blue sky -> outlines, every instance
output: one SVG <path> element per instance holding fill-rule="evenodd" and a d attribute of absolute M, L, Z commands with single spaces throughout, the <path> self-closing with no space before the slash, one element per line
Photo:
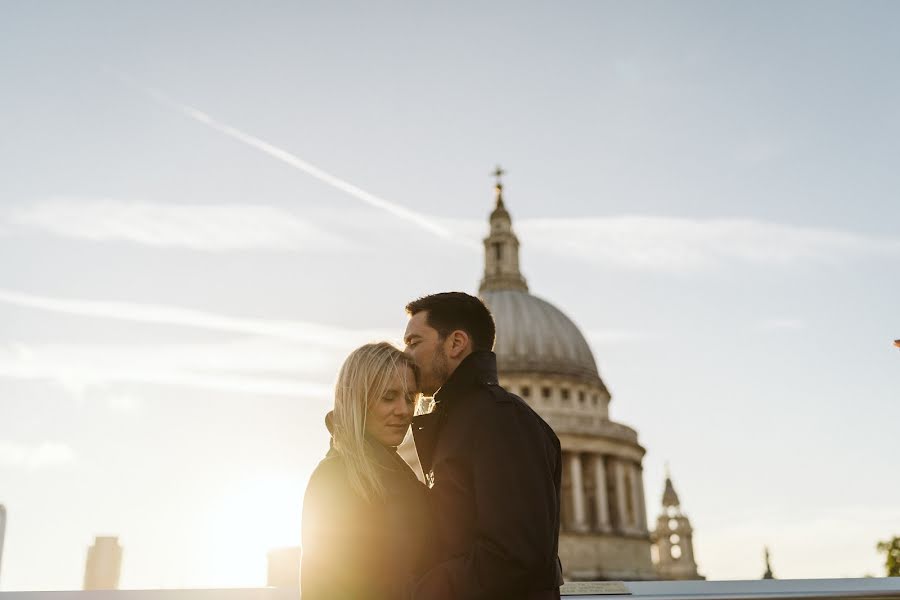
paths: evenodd
<path fill-rule="evenodd" d="M 522 246 L 522 267 L 533 292 L 559 306 L 583 329 L 613 396 L 611 416 L 638 429 L 644 447 L 648 514 L 656 514 L 667 460 L 695 532 L 700 571 L 714 579 L 760 577 L 763 545 L 769 545 L 778 577 L 839 577 L 881 573 L 875 542 L 900 531 L 900 483 L 891 474 L 898 447 L 900 356 L 889 342 L 900 335 L 900 220 L 898 39 L 893 31 L 900 9 L 890 2 L 625 2 L 400 4 L 81 3 L 5 5 L 0 16 L 0 450 L 0 500 L 10 511 L 0 590 L 79 588 L 86 549 L 95 535 L 117 534 L 125 548 L 122 587 L 263 585 L 266 549 L 298 541 L 300 504 L 307 476 L 328 445 L 322 422 L 336 368 L 353 346 L 372 339 L 400 339 L 405 302 L 426 292 L 477 287 L 495 163 L 507 167 L 506 196 Z"/>

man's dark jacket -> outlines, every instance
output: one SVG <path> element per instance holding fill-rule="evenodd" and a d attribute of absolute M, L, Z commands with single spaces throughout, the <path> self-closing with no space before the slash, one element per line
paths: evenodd
<path fill-rule="evenodd" d="M 414 418 L 413 430 L 423 472 L 433 484 L 429 494 L 435 525 L 434 542 L 440 563 L 428 572 L 413 589 L 414 600 L 541 599 L 559 598 L 559 586 L 562 582 L 558 557 L 560 514 L 561 455 L 559 440 L 550 427 L 523 400 L 498 385 L 495 353 L 482 351 L 467 356 L 436 395 L 434 412 Z"/>

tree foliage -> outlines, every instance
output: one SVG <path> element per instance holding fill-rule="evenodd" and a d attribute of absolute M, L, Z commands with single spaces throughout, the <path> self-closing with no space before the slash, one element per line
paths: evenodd
<path fill-rule="evenodd" d="M 886 553 L 886 558 L 885 564 L 886 570 L 887 577 L 900 577 L 900 536 L 895 536 L 890 540 L 877 543 L 877 550 L 881 553 Z"/>

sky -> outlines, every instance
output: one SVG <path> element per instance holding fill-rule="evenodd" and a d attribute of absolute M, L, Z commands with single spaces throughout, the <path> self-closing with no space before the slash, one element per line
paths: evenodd
<path fill-rule="evenodd" d="M 87 550 L 96 535 L 116 535 L 124 548 L 121 588 L 264 586 L 266 551 L 299 543 L 301 499 L 309 475 L 328 447 L 323 421 L 337 369 L 350 350 L 370 340 L 401 341 L 407 301 L 438 290 L 477 291 L 496 164 L 506 168 L 505 198 L 521 243 L 521 267 L 533 293 L 560 307 L 584 332 L 613 397 L 609 415 L 639 431 L 649 516 L 658 514 L 667 463 L 694 531 L 699 571 L 711 579 L 759 579 L 766 545 L 779 578 L 855 577 L 884 574 L 876 543 L 900 532 L 898 449 L 900 355 L 890 342 L 900 336 L 900 170 L 900 38 L 894 34 L 900 6 L 891 2 L 536 2 L 372 3 L 84 2 L 3 3 L 0 14 L 0 501 L 9 511 L 0 590 L 79 589 Z"/>

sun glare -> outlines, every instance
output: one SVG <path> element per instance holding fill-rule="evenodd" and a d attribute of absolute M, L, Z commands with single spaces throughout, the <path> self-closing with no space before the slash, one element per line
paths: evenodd
<path fill-rule="evenodd" d="M 268 475 L 243 481 L 226 491 L 211 508 L 209 519 L 207 577 L 209 585 L 217 587 L 260 587 L 266 585 L 267 553 L 273 549 L 300 545 L 301 504 L 305 482 L 298 473 L 292 477 L 281 475 Z"/>

